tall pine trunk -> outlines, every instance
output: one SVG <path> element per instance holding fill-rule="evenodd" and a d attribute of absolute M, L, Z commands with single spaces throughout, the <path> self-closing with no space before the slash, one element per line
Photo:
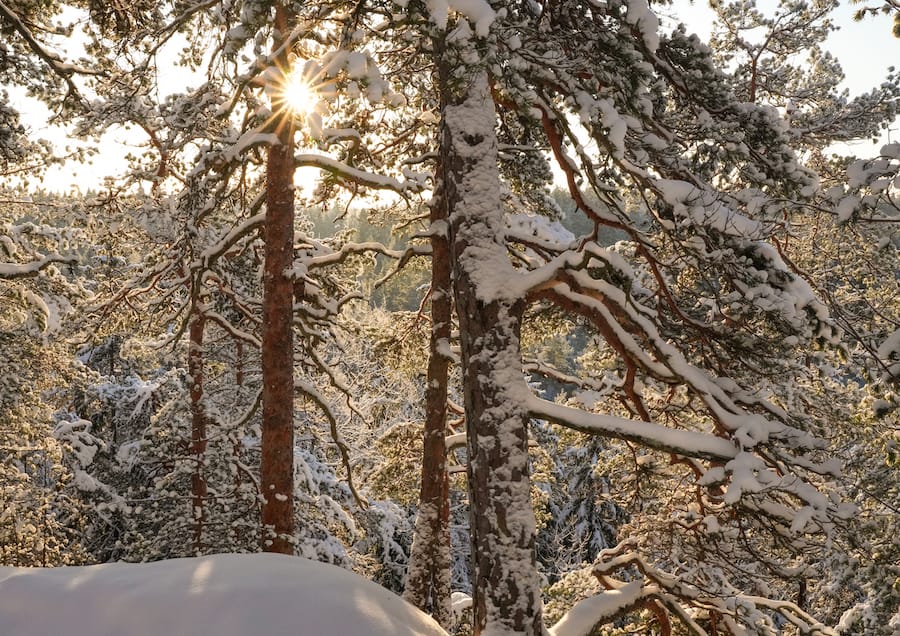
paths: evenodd
<path fill-rule="evenodd" d="M 432 327 L 426 380 L 423 458 L 418 514 L 410 557 L 404 598 L 430 614 L 444 627 L 448 627 L 452 617 L 450 601 L 451 587 L 450 571 L 451 565 L 449 519 L 449 486 L 447 468 L 446 434 L 449 360 L 448 355 L 452 328 L 451 267 L 447 239 L 446 207 L 438 185 L 430 212 L 432 259 L 431 306 Z"/>
<path fill-rule="evenodd" d="M 203 360 L 203 343 L 205 327 L 205 318 L 199 309 L 195 309 L 189 327 L 188 374 L 190 379 L 191 441 L 190 451 L 193 459 L 193 468 L 191 476 L 192 536 L 194 554 L 202 554 L 204 546 L 203 537 L 207 514 L 206 508 L 207 484 L 205 473 L 205 458 L 208 436 L 208 419 L 203 402 L 204 387 Z"/>
<path fill-rule="evenodd" d="M 263 551 L 293 554 L 293 448 L 294 444 L 293 415 L 293 339 L 292 329 L 293 283 L 289 273 L 293 263 L 294 211 L 293 195 L 293 115 L 284 102 L 274 101 L 272 110 L 275 114 L 277 143 L 270 146 L 267 158 L 264 286 L 263 293 L 262 369 L 262 433 L 261 466 Z M 278 51 L 289 32 L 288 10 L 276 4 L 274 50 Z M 286 72 L 289 66 L 288 52 L 285 48 L 273 60 Z"/>
<path fill-rule="evenodd" d="M 522 393 L 527 390 L 522 374 L 519 334 L 525 302 L 503 292 L 514 274 L 504 246 L 504 221 L 501 207 L 495 115 L 486 72 L 475 69 L 460 80 L 460 65 L 445 54 L 440 66 L 443 111 L 440 146 L 441 178 L 448 207 L 450 248 L 462 357 L 468 457 L 468 472 L 474 599 L 474 633 L 540 635 L 542 631 L 541 597 L 534 553 L 535 520 L 531 502 L 528 457 L 527 414 Z"/>

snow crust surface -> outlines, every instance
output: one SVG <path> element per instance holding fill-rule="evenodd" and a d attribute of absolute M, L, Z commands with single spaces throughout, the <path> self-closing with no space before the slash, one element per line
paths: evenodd
<path fill-rule="evenodd" d="M 81 567 L 41 568 L 0 567 L 0 631 L 5 636 L 43 636 L 62 634 L 71 636 L 287 636 L 446 636 L 446 632 L 424 613 L 378 585 L 341 568 L 296 557 L 271 554 L 226 554 L 140 564 L 114 563 Z"/>

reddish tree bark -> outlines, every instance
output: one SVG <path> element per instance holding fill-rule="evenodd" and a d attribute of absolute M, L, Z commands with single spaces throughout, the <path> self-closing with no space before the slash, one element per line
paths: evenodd
<path fill-rule="evenodd" d="M 293 115 L 284 102 L 275 98 L 273 105 L 278 142 L 268 148 L 266 188 L 265 257 L 263 284 L 262 377 L 262 425 L 261 470 L 263 542 L 263 551 L 293 554 L 293 451 L 294 441 L 293 418 L 293 337 L 292 331 L 293 281 L 289 273 L 293 263 L 294 209 L 293 166 Z M 285 7 L 276 4 L 274 50 L 278 50 L 289 31 L 289 14 Z M 286 72 L 290 63 L 286 47 L 273 60 Z"/>
<path fill-rule="evenodd" d="M 208 435 L 208 419 L 203 402 L 203 384 L 204 380 L 203 367 L 203 342 L 205 327 L 205 317 L 200 313 L 194 313 L 189 326 L 188 373 L 191 383 L 190 389 L 191 429 L 191 445 L 190 450 L 194 464 L 191 476 L 192 510 L 193 529 L 192 533 L 194 552 L 198 554 L 202 553 L 204 547 L 203 536 L 207 515 L 206 507 L 207 485 L 204 469 Z"/>
<path fill-rule="evenodd" d="M 447 456 L 446 446 L 447 396 L 449 362 L 448 355 L 452 328 L 451 265 L 447 239 L 446 209 L 440 191 L 436 191 L 430 214 L 432 229 L 431 244 L 432 252 L 431 310 L 432 322 L 425 396 L 425 418 L 423 438 L 423 457 L 418 514 L 408 569 L 408 576 L 404 596 L 410 602 L 431 615 L 443 626 L 449 626 L 452 616 L 450 601 L 450 570 L 451 566 L 449 520 L 449 484 L 446 466 Z"/>

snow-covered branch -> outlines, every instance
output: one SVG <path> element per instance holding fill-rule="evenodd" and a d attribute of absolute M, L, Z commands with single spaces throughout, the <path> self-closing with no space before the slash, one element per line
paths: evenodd
<path fill-rule="evenodd" d="M 675 429 L 654 423 L 589 412 L 544 400 L 530 394 L 525 404 L 533 417 L 551 421 L 568 428 L 593 435 L 630 441 L 652 448 L 685 456 L 720 461 L 728 461 L 737 456 L 739 450 L 731 441 L 712 434 L 693 431 Z"/>
<path fill-rule="evenodd" d="M 406 254 L 402 251 L 389 249 L 381 243 L 372 241 L 365 242 L 350 242 L 342 244 L 340 249 L 327 254 L 312 257 L 304 260 L 305 266 L 309 269 L 335 264 L 343 261 L 349 256 L 353 254 L 372 253 L 376 253 L 384 255 L 394 259 L 399 259 Z"/>
<path fill-rule="evenodd" d="M 642 588 L 641 581 L 634 581 L 618 589 L 611 590 L 583 599 L 577 603 L 555 624 L 548 631 L 551 636 L 589 636 L 595 633 L 597 627 L 607 623 L 615 617 L 639 604 L 642 599 Z"/>
<path fill-rule="evenodd" d="M 29 48 L 58 76 L 66 82 L 70 95 L 77 95 L 79 91 L 72 80 L 72 74 L 91 75 L 102 75 L 102 72 L 74 65 L 63 61 L 58 54 L 52 51 L 39 42 L 32 32 L 16 13 L 0 0 L 0 15 L 26 43 Z"/>
<path fill-rule="evenodd" d="M 73 264 L 77 263 L 77 258 L 73 256 L 63 256 L 55 253 L 46 256 L 41 259 L 26 263 L 0 263 L 0 278 L 7 279 L 34 277 L 42 270 L 51 265 L 57 263 Z"/>
<path fill-rule="evenodd" d="M 588 599 L 574 606 L 575 618 L 581 619 L 581 625 L 587 625 L 592 618 L 596 624 L 601 624 L 608 614 L 601 599 L 614 591 L 619 592 L 628 591 L 634 605 L 643 600 L 655 600 L 665 608 L 666 613 L 678 618 L 682 625 L 698 636 L 707 636 L 708 632 L 696 620 L 698 611 L 714 616 L 718 626 L 733 635 L 746 634 L 745 624 L 764 626 L 772 630 L 758 633 L 775 633 L 771 613 L 777 613 L 785 620 L 800 629 L 800 633 L 816 636 L 837 636 L 837 632 L 823 624 L 793 602 L 737 593 L 732 600 L 726 600 L 684 582 L 681 577 L 661 571 L 641 556 L 634 541 L 625 541 L 614 547 L 601 552 L 591 571 L 608 591 Z M 627 582 L 611 577 L 612 573 L 631 567 L 636 568 L 644 578 Z M 554 632 L 552 636 L 575 636 L 592 632 L 570 630 L 559 633 Z M 614 607 L 615 603 L 605 603 Z"/>
<path fill-rule="evenodd" d="M 390 177 L 376 174 L 357 169 L 325 155 L 306 153 L 296 154 L 294 159 L 296 167 L 314 167 L 330 173 L 343 180 L 359 185 L 374 189 L 392 191 L 404 196 L 423 191 L 426 186 L 424 179 L 410 179 L 403 181 Z"/>
<path fill-rule="evenodd" d="M 202 263 L 204 267 L 209 267 L 214 260 L 223 254 L 239 240 L 250 232 L 262 227 L 265 220 L 265 213 L 259 213 L 247 219 L 233 228 L 224 236 L 214 244 L 204 249 L 201 255 Z"/>

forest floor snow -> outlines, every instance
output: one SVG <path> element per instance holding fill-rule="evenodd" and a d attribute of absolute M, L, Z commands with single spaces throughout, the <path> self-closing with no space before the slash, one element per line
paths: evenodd
<path fill-rule="evenodd" d="M 332 566 L 296 557 L 270 554 L 222 554 L 195 558 L 185 558 L 141 564 L 113 563 L 80 567 L 40 568 L 0 567 L 0 631 L 5 636 L 310 636 L 447 636 L 431 618 L 386 589 L 351 572 Z"/>

